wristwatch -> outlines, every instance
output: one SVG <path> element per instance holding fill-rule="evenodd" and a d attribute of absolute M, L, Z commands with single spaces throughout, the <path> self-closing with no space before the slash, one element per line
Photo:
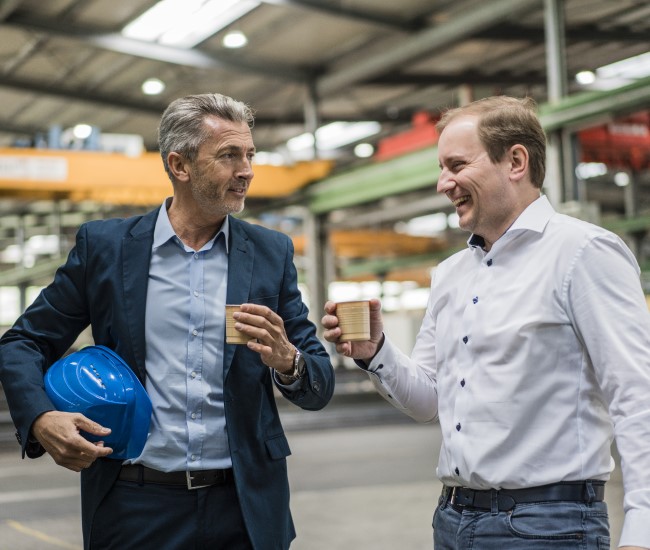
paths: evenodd
<path fill-rule="evenodd" d="M 304 374 L 305 368 L 305 360 L 300 351 L 296 347 L 295 349 L 296 353 L 295 354 L 293 362 L 293 369 L 290 373 L 284 374 L 278 371 L 278 375 L 283 383 L 288 384 L 292 383 L 302 378 Z"/>

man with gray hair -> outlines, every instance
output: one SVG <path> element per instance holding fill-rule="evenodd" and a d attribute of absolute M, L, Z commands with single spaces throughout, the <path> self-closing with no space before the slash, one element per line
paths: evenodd
<path fill-rule="evenodd" d="M 266 550 L 288 548 L 295 534 L 290 512 L 286 457 L 291 453 L 276 409 L 274 386 L 289 400 L 304 409 L 321 410 L 333 395 L 333 368 L 310 320 L 299 290 L 291 240 L 285 235 L 232 217 L 242 211 L 253 176 L 254 145 L 251 132 L 253 114 L 246 104 L 216 93 L 177 98 L 165 111 L 160 122 L 159 143 L 164 167 L 173 185 L 173 196 L 145 216 L 89 222 L 80 227 L 73 250 L 53 281 L 0 340 L 0 375 L 24 454 L 34 458 L 48 452 L 57 464 L 81 473 L 83 537 L 85 549 L 189 549 Z M 49 366 L 61 357 L 89 324 L 96 344 L 106 346 L 123 358 L 145 386 L 153 407 L 147 440 L 140 455 L 125 461 L 111 459 L 112 448 L 83 438 L 81 431 L 103 438 L 111 431 L 78 413 L 56 411 L 44 390 L 43 377 Z M 241 304 L 235 327 L 251 339 L 245 345 L 228 344 L 225 339 L 225 304 Z"/>

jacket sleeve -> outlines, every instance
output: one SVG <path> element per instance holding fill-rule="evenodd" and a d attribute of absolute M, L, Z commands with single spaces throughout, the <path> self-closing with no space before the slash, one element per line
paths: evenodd
<path fill-rule="evenodd" d="M 291 343 L 302 352 L 305 362 L 305 374 L 297 387 L 291 386 L 286 386 L 276 383 L 276 387 L 289 401 L 306 410 L 318 410 L 324 407 L 332 397 L 334 389 L 334 371 L 329 356 L 316 334 L 316 327 L 308 318 L 308 310 L 302 299 L 297 283 L 297 273 L 293 260 L 294 249 L 291 240 L 286 236 L 287 243 L 284 270 L 284 282 L 281 289 L 279 308 L 279 313 L 283 319 L 286 332 Z"/>
<path fill-rule="evenodd" d="M 66 352 L 89 323 L 86 303 L 85 284 L 86 231 L 83 226 L 78 233 L 75 246 L 69 254 L 66 263 L 57 270 L 53 282 L 42 291 L 36 299 L 0 339 L 0 379 L 4 389 L 12 419 L 17 429 L 16 436 L 23 449 L 23 456 L 36 457 L 44 453 L 41 446 L 30 437 L 31 426 L 37 417 L 54 408 L 45 391 L 43 377 L 48 367 Z"/>

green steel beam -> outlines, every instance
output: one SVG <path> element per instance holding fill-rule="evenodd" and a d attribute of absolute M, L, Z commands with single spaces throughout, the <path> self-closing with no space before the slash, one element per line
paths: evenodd
<path fill-rule="evenodd" d="M 368 260 L 359 260 L 343 266 L 339 270 L 339 274 L 343 279 L 350 278 L 354 278 L 365 275 L 372 276 L 376 276 L 383 273 L 389 273 L 393 271 L 408 268 L 416 267 L 424 265 L 433 267 L 443 260 L 464 248 L 453 247 L 436 253 L 408 256 L 396 258 L 380 258 Z"/>
<path fill-rule="evenodd" d="M 646 78 L 613 90 L 588 92 L 572 95 L 554 104 L 544 104 L 539 107 L 540 119 L 545 130 L 550 131 L 569 126 L 584 125 L 595 122 L 604 115 L 612 113 L 636 110 L 640 108 L 647 108 L 650 104 L 650 78 Z"/>
<path fill-rule="evenodd" d="M 396 195 L 429 186 L 433 186 L 437 180 L 440 172 L 438 165 L 436 147 L 428 147 L 419 151 L 382 162 L 375 163 L 343 173 L 321 181 L 310 188 L 307 200 L 310 210 L 316 214 L 326 213 L 333 210 L 378 200 L 387 196 Z"/>

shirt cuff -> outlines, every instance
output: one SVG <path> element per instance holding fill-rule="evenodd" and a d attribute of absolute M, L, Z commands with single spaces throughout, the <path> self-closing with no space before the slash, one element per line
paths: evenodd
<path fill-rule="evenodd" d="M 276 370 L 274 369 L 272 374 L 274 382 L 284 390 L 287 391 L 293 391 L 298 390 L 301 386 L 301 378 L 299 378 L 289 384 L 283 383 Z"/>

